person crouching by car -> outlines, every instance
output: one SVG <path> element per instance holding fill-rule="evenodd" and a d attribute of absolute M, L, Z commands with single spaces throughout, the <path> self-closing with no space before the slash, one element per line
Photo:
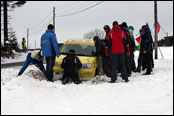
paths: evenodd
<path fill-rule="evenodd" d="M 67 84 L 69 81 L 70 78 L 75 84 L 80 84 L 81 82 L 79 78 L 78 69 L 82 67 L 82 64 L 79 58 L 75 55 L 75 52 L 72 48 L 64 59 L 63 59 L 61 67 L 64 69 L 62 80 L 62 84 Z"/>
<path fill-rule="evenodd" d="M 45 71 L 46 73 L 43 63 L 43 56 L 41 55 L 41 51 L 39 50 L 35 50 L 29 53 L 28 54 L 24 65 L 21 69 L 18 74 L 18 76 L 22 75 L 25 70 L 26 70 L 30 63 L 34 64 L 37 68 L 38 67 L 45 75 Z"/>

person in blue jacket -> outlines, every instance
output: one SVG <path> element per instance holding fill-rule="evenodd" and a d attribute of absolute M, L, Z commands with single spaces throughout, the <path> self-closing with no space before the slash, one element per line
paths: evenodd
<path fill-rule="evenodd" d="M 58 58 L 60 54 L 59 49 L 58 43 L 56 37 L 56 35 L 54 31 L 54 26 L 51 24 L 49 24 L 45 33 L 42 35 L 41 40 L 41 47 L 43 55 L 46 59 L 46 74 L 47 80 L 53 82 L 53 68 L 55 61 L 55 57 L 57 56 Z"/>
<path fill-rule="evenodd" d="M 150 75 L 152 70 L 151 59 L 151 53 L 153 49 L 152 48 L 152 38 L 150 30 L 147 24 L 145 24 L 147 25 L 143 27 L 144 33 L 142 37 L 141 42 L 142 48 L 141 46 L 141 51 L 143 51 L 144 61 L 147 68 L 146 73 L 143 75 Z"/>
<path fill-rule="evenodd" d="M 35 50 L 29 53 L 28 54 L 24 65 L 21 69 L 18 74 L 18 76 L 22 75 L 25 70 L 26 70 L 30 63 L 34 64 L 37 68 L 38 67 L 45 75 L 45 69 L 43 65 L 43 57 L 41 55 L 41 51 L 39 50 Z"/>

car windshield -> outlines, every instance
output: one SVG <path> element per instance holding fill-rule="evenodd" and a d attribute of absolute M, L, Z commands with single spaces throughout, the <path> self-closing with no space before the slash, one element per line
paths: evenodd
<path fill-rule="evenodd" d="M 62 47 L 60 49 L 61 54 L 67 54 L 69 51 L 70 50 L 72 49 L 75 50 L 75 54 L 79 56 L 93 56 L 94 48 L 94 46 L 85 45 L 79 44 L 66 44 L 62 45 Z"/>

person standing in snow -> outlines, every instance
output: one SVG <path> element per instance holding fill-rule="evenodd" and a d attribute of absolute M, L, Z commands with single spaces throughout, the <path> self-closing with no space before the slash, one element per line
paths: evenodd
<path fill-rule="evenodd" d="M 24 65 L 20 70 L 18 74 L 18 76 L 22 75 L 25 70 L 26 70 L 30 63 L 34 64 L 37 68 L 38 67 L 45 75 L 45 69 L 43 65 L 43 56 L 41 55 L 41 51 L 39 50 L 35 50 L 29 53 L 28 54 Z"/>
<path fill-rule="evenodd" d="M 134 73 L 136 71 L 136 67 L 134 57 L 136 56 L 134 55 L 135 49 L 135 40 L 133 32 L 134 30 L 133 26 L 129 26 L 130 32 L 129 30 L 130 34 L 130 38 L 131 42 L 130 50 L 131 64 L 131 69 Z"/>
<path fill-rule="evenodd" d="M 110 52 L 111 54 L 112 62 L 111 60 L 112 64 L 112 74 L 110 83 L 115 83 L 117 79 L 117 71 L 118 65 L 120 66 L 121 70 L 122 78 L 126 81 L 124 82 L 129 82 L 127 73 L 126 69 L 125 60 L 125 40 L 123 30 L 120 29 L 118 25 L 118 23 L 119 22 L 115 21 L 113 23 L 113 28 L 110 33 L 107 37 L 107 40 L 110 40 L 110 36 L 112 39 L 111 38 L 112 42 L 112 46 L 111 48 L 112 48 Z"/>
<path fill-rule="evenodd" d="M 108 52 L 109 49 L 112 49 L 108 47 L 112 46 L 110 45 L 112 44 L 108 42 L 111 42 L 107 40 L 107 37 L 111 30 L 109 26 L 110 25 L 105 25 L 103 28 L 106 33 L 105 39 L 104 40 L 106 45 L 105 46 L 105 51 L 107 62 L 108 69 L 111 74 L 111 56 Z"/>
<path fill-rule="evenodd" d="M 123 32 L 124 30 L 124 34 L 126 37 L 126 43 L 129 53 L 130 54 L 125 53 L 125 59 L 126 67 L 128 75 L 129 76 L 131 76 L 131 63 L 130 50 L 131 42 L 130 38 L 130 34 L 127 27 L 127 23 L 123 22 L 121 25 Z"/>
<path fill-rule="evenodd" d="M 149 30 L 148 26 L 146 26 L 148 25 L 144 26 L 144 33 L 142 37 L 141 44 L 142 44 L 142 48 L 141 48 L 143 52 L 145 65 L 147 69 L 145 75 L 150 75 L 152 70 L 151 59 L 151 53 L 153 49 L 152 48 L 152 37 Z"/>
<path fill-rule="evenodd" d="M 111 61 L 109 56 L 107 56 L 105 52 L 106 52 L 105 49 L 106 45 L 105 41 L 101 40 L 100 40 L 98 36 L 95 36 L 93 39 L 94 43 L 95 41 L 96 52 L 96 56 L 101 56 L 102 58 L 102 68 L 105 74 L 109 77 L 111 77 L 110 62 L 111 64 L 110 60 Z"/>
<path fill-rule="evenodd" d="M 26 53 L 26 43 L 25 38 L 22 38 L 22 44 L 23 52 Z"/>
<path fill-rule="evenodd" d="M 140 73 L 141 71 L 141 67 L 143 63 L 144 58 L 143 55 L 143 50 L 141 48 L 143 47 L 141 42 L 142 38 L 142 37 L 144 33 L 143 29 L 140 29 L 139 31 L 141 39 L 139 43 L 139 51 L 138 64 L 136 70 L 136 72 Z"/>
<path fill-rule="evenodd" d="M 58 58 L 60 54 L 58 44 L 56 37 L 56 35 L 54 31 L 54 26 L 51 24 L 49 24 L 45 33 L 42 35 L 41 40 L 41 46 L 42 52 L 44 57 L 46 57 L 46 76 L 48 81 L 54 82 L 53 79 L 53 68 L 55 61 L 55 57 L 57 56 Z"/>

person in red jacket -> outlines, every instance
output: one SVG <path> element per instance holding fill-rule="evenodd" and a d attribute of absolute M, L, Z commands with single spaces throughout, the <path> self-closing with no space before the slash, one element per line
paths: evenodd
<path fill-rule="evenodd" d="M 110 32 L 107 37 L 107 40 L 109 40 L 111 44 L 112 43 L 110 48 L 112 49 L 109 52 L 111 53 L 112 61 L 112 72 L 111 79 L 110 83 L 115 83 L 117 79 L 117 71 L 118 65 L 120 66 L 121 70 L 122 78 L 126 81 L 124 82 L 129 82 L 127 73 L 126 69 L 125 60 L 125 50 L 127 51 L 126 47 L 125 46 L 125 39 L 124 35 L 123 30 L 120 29 L 118 25 L 118 23 L 119 22 L 115 21 L 113 23 L 113 28 Z"/>

